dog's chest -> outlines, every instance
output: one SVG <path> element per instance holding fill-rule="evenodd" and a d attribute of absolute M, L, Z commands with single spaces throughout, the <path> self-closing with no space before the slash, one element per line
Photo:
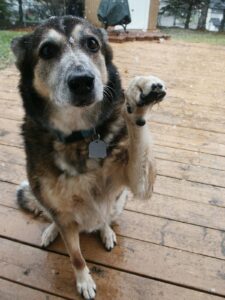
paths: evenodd
<path fill-rule="evenodd" d="M 59 214 L 63 215 L 64 221 L 69 222 L 75 220 L 79 226 L 81 231 L 86 231 L 90 232 L 98 229 L 105 223 L 109 223 L 121 208 L 121 204 L 118 204 L 118 197 L 120 196 L 126 185 L 123 176 L 122 177 L 121 164 L 113 163 L 109 159 L 105 164 L 95 171 L 77 175 L 69 175 L 65 172 L 53 181 L 51 181 L 47 178 L 43 184 L 44 192 L 47 197 L 51 201 L 50 206 Z M 71 171 L 67 165 L 68 172 L 75 172 L 75 169 Z"/>
<path fill-rule="evenodd" d="M 88 142 L 90 143 L 82 142 L 70 145 L 65 145 L 57 143 L 55 145 L 55 153 L 54 158 L 56 166 L 68 176 L 77 176 L 102 169 L 103 165 L 107 165 L 110 169 L 116 166 L 122 166 L 127 164 L 128 160 L 127 140 L 126 137 L 118 143 L 115 148 L 107 151 L 108 155 L 104 158 L 91 158 L 89 153 L 90 149 L 90 144 L 92 141 Z"/>
<path fill-rule="evenodd" d="M 100 159 L 93 159 L 89 158 L 89 152 L 88 145 L 90 144 L 84 143 L 78 143 L 80 144 L 66 146 L 62 145 L 56 145 L 55 162 L 56 166 L 62 171 L 66 174 L 70 176 L 77 176 L 97 169 L 100 168 L 102 160 Z"/>
<path fill-rule="evenodd" d="M 123 192 L 125 188 L 125 183 L 119 173 L 112 170 L 107 169 L 106 171 L 104 167 L 99 171 L 95 172 L 80 177 L 85 177 L 83 178 L 79 178 L 79 187 L 80 187 L 78 199 L 77 199 L 76 195 L 73 199 L 74 217 L 76 221 L 80 226 L 80 231 L 86 231 L 90 232 L 94 230 L 97 230 L 102 227 L 103 224 L 109 224 L 121 211 L 124 205 L 126 196 Z"/>

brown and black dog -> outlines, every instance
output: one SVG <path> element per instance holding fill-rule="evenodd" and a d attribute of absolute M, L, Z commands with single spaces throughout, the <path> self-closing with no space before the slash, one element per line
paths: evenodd
<path fill-rule="evenodd" d="M 86 299 L 94 299 L 96 292 L 96 286 L 80 250 L 79 235 L 81 231 L 91 232 L 99 230 L 106 249 L 111 250 L 116 242 L 116 236 L 110 225 L 123 209 L 129 189 L 135 196 L 144 199 L 151 196 L 155 179 L 155 167 L 149 129 L 145 124 L 148 112 L 154 104 L 162 100 L 165 95 L 165 85 L 159 78 L 142 76 L 134 78 L 124 93 L 122 89 L 119 74 L 112 61 L 112 50 L 108 42 L 106 33 L 80 18 L 66 16 L 58 18 L 53 17 L 41 25 L 32 33 L 12 40 L 12 49 L 16 57 L 16 63 L 21 75 L 19 88 L 23 101 L 25 116 L 22 128 L 26 153 L 28 182 L 23 182 L 18 190 L 17 199 L 20 206 L 35 213 L 43 210 L 53 223 L 42 234 L 42 246 L 48 246 L 60 232 L 68 250 L 75 273 L 78 291 Z"/>

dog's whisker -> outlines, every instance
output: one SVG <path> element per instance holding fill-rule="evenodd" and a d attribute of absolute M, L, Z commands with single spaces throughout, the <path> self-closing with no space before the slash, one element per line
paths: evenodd
<path fill-rule="evenodd" d="M 107 90 L 108 88 L 110 92 L 111 91 L 114 95 L 115 91 L 112 87 L 111 87 L 108 85 L 105 86 Z"/>
<path fill-rule="evenodd" d="M 113 98 L 111 94 L 106 92 L 105 94 L 106 94 L 109 100 L 112 100 Z"/>
<path fill-rule="evenodd" d="M 111 97 L 110 99 L 108 95 L 105 95 L 104 100 L 104 101 L 108 101 L 106 102 L 111 103 L 112 101 Z"/>
<path fill-rule="evenodd" d="M 112 93 L 108 88 L 108 86 L 105 86 L 104 91 L 103 92 L 106 97 L 111 101 L 113 98 L 113 94 Z"/>
<path fill-rule="evenodd" d="M 115 90 L 112 88 L 108 86 L 106 86 L 106 89 L 110 94 L 112 98 L 115 96 Z"/>

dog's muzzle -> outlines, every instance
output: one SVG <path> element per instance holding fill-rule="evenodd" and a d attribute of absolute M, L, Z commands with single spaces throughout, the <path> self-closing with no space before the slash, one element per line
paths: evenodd
<path fill-rule="evenodd" d="M 69 75 L 67 81 L 68 86 L 70 91 L 72 95 L 72 101 L 74 105 L 82 106 L 91 104 L 91 100 L 93 95 L 94 89 L 95 78 L 93 74 L 89 71 L 85 71 L 84 70 L 80 71 L 72 71 Z"/>

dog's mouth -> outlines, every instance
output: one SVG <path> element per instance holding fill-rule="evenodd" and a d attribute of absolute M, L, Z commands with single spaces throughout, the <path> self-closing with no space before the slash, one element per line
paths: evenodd
<path fill-rule="evenodd" d="M 93 100 L 93 97 L 87 97 L 81 98 L 83 97 L 76 98 L 78 97 L 73 97 L 74 99 L 73 98 L 71 102 L 72 106 L 81 107 L 85 107 L 90 106 L 96 102 L 94 98 Z"/>

